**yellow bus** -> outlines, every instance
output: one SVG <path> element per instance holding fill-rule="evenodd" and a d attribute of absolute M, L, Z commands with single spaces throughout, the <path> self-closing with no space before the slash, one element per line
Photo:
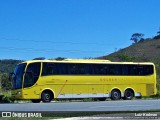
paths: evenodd
<path fill-rule="evenodd" d="M 32 102 L 37 103 L 41 101 L 45 102 L 49 102 L 54 99 L 62 99 L 68 98 L 66 99 L 79 98 L 96 98 L 103 102 L 106 98 L 110 98 L 113 100 L 118 100 L 122 98 L 126 100 L 130 100 L 134 97 L 149 96 L 155 95 L 157 93 L 156 82 L 156 72 L 154 63 L 146 62 L 141 63 L 137 62 L 112 62 L 108 60 L 76 60 L 66 59 L 61 61 L 55 60 L 33 60 L 24 62 L 17 65 L 12 76 L 12 81 L 13 85 L 12 96 L 15 99 L 30 99 Z"/>

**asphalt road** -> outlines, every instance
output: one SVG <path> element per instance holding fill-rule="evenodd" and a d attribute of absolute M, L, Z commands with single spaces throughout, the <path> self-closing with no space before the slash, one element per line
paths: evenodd
<path fill-rule="evenodd" d="M 100 101 L 94 102 L 60 102 L 42 103 L 20 103 L 4 104 L 0 104 L 0 111 L 143 111 L 147 110 L 148 111 L 155 110 L 160 111 L 160 100 L 129 100 L 127 101 L 123 100 L 121 101 L 110 101 L 98 102 Z"/>

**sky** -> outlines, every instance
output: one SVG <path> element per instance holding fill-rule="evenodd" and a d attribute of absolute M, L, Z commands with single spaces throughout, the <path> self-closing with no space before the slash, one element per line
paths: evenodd
<path fill-rule="evenodd" d="M 9 59 L 28 60 L 33 59 L 39 57 L 44 57 L 48 59 L 60 57 L 71 58 L 92 58 L 107 55 L 112 53 L 118 50 L 129 46 L 133 43 L 130 39 L 133 33 L 142 33 L 145 35 L 144 38 L 151 38 L 156 35 L 159 30 L 160 26 L 160 0 L 0 0 L 0 59 Z"/>

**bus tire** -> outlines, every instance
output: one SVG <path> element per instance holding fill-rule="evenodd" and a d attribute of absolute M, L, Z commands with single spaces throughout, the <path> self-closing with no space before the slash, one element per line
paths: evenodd
<path fill-rule="evenodd" d="M 134 96 L 134 91 L 131 89 L 127 89 L 126 91 L 125 89 L 124 98 L 126 100 L 131 100 Z"/>
<path fill-rule="evenodd" d="M 111 96 L 111 100 L 119 100 L 121 97 L 121 93 L 118 89 L 114 89 L 113 91 L 112 89 Z"/>
<path fill-rule="evenodd" d="M 51 91 L 47 90 L 45 91 L 43 91 L 41 95 L 41 100 L 45 103 L 50 102 L 53 98 L 53 93 Z"/>
<path fill-rule="evenodd" d="M 41 101 L 41 99 L 32 99 L 30 100 L 34 103 L 40 103 Z"/>
<path fill-rule="evenodd" d="M 105 98 L 98 98 L 99 101 L 105 101 L 107 99 Z"/>

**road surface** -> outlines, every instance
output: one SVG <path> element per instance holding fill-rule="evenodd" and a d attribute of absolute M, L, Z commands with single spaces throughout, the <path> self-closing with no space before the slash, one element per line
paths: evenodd
<path fill-rule="evenodd" d="M 103 111 L 107 112 L 112 111 L 154 111 L 160 111 L 160 100 L 124 100 L 120 101 L 106 101 L 102 102 L 96 101 L 98 102 L 60 102 L 42 103 L 16 103 L 4 104 L 0 104 L 0 111 L 45 111 L 43 112 L 48 111 Z"/>

